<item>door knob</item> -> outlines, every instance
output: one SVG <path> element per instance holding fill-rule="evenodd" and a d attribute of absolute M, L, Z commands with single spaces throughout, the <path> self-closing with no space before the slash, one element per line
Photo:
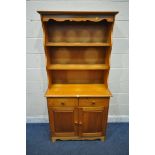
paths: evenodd
<path fill-rule="evenodd" d="M 77 121 L 74 122 L 77 126 L 78 122 Z"/>
<path fill-rule="evenodd" d="M 79 125 L 82 125 L 82 122 L 80 120 Z"/>
<path fill-rule="evenodd" d="M 63 101 L 61 104 L 62 105 L 64 105 Z"/>
<path fill-rule="evenodd" d="M 92 105 L 95 105 L 95 102 L 92 102 Z"/>

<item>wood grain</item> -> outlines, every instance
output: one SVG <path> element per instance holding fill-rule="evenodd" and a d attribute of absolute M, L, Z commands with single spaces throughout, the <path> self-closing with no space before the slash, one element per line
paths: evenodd
<path fill-rule="evenodd" d="M 92 64 L 94 65 L 87 64 L 89 65 L 83 64 L 64 64 L 66 65 L 62 64 L 55 64 L 47 66 L 47 69 L 52 70 L 105 70 L 111 68 L 107 65 L 99 64 Z"/>
<path fill-rule="evenodd" d="M 104 86 L 106 85 L 100 84 L 54 84 L 49 88 L 51 89 L 48 89 L 45 95 L 47 97 L 110 97 L 112 95 L 110 91 Z"/>
<path fill-rule="evenodd" d="M 92 42 L 88 43 L 79 43 L 81 42 L 76 43 L 72 43 L 60 42 L 56 43 L 52 42 L 48 42 L 47 41 L 46 46 L 81 46 L 79 47 L 84 46 L 111 46 L 111 44 L 109 43 L 90 43 Z"/>
<path fill-rule="evenodd" d="M 90 139 L 88 140 L 99 139 L 104 140 L 106 133 L 107 119 L 108 115 L 109 101 L 112 94 L 111 93 L 108 88 L 108 78 L 110 67 L 110 58 L 112 47 L 112 33 L 115 17 L 118 12 L 85 12 L 63 11 L 60 12 L 56 11 L 37 11 L 41 14 L 44 38 L 44 48 L 46 56 L 46 68 L 48 79 L 48 88 L 45 95 L 47 98 L 50 127 L 52 132 L 52 140 L 53 142 L 58 139 L 67 140 L 79 140 Z"/>

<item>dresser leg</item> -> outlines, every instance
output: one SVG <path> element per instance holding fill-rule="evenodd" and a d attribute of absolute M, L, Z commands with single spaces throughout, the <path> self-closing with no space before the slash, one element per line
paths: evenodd
<path fill-rule="evenodd" d="M 53 143 L 57 140 L 55 138 L 51 138 L 51 139 Z"/>
<path fill-rule="evenodd" d="M 103 137 L 102 136 L 101 141 L 105 141 L 105 138 L 107 137 Z"/>

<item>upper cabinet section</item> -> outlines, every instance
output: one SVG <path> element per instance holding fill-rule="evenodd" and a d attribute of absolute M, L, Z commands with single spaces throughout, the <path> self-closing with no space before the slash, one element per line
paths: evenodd
<path fill-rule="evenodd" d="M 42 11 L 38 11 L 41 15 L 42 22 L 44 27 L 44 30 L 46 34 L 45 43 L 46 46 L 97 46 L 111 46 L 111 33 L 115 16 L 117 12 L 69 12 L 62 12 Z"/>

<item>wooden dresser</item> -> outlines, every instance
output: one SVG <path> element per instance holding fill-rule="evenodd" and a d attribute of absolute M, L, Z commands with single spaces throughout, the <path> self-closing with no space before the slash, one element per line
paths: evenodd
<path fill-rule="evenodd" d="M 106 135 L 106 130 L 108 114 L 109 102 L 112 93 L 109 90 L 107 81 L 110 68 L 110 58 L 112 46 L 112 36 L 111 36 L 115 19 L 115 15 L 119 12 L 84 12 L 62 11 L 37 11 L 41 16 L 43 31 L 43 40 L 46 59 L 46 68 L 48 80 L 48 88 L 45 95 L 47 99 L 49 118 L 51 133 L 51 138 L 53 142 L 58 139 L 65 140 L 80 140 L 89 139 L 87 140 L 99 139 L 104 140 Z"/>

